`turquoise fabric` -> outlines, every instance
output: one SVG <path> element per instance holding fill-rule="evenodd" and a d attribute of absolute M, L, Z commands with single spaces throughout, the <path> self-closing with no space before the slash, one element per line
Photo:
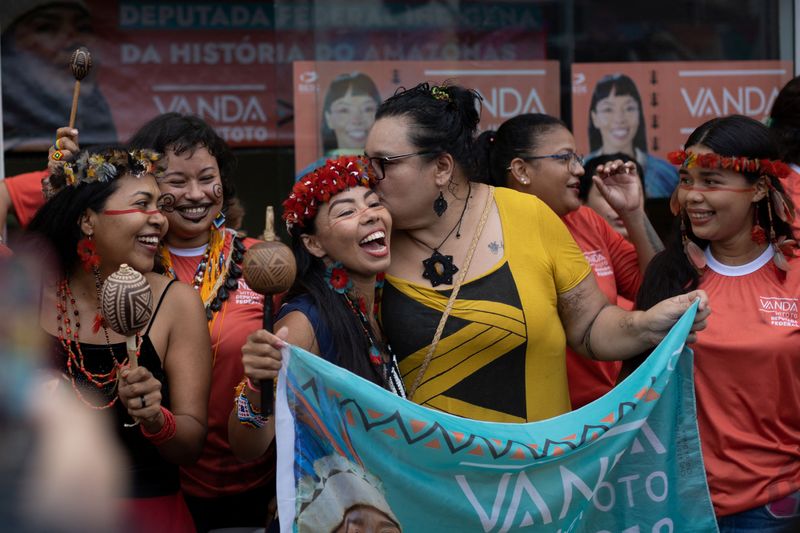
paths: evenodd
<path fill-rule="evenodd" d="M 695 532 L 718 531 L 705 479 L 696 421 L 691 351 L 684 344 L 696 311 L 695 303 L 641 367 L 608 394 L 574 412 L 529 424 L 506 424 L 468 420 L 432 410 L 394 396 L 383 389 L 295 347 L 286 348 L 277 391 L 278 472 L 279 513 L 282 531 L 303 531 L 340 525 L 354 503 L 377 509 L 407 532 L 524 531 L 568 532 Z"/>

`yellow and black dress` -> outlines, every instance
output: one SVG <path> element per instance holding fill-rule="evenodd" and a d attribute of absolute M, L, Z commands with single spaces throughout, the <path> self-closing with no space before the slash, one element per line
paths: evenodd
<path fill-rule="evenodd" d="M 498 187 L 494 196 L 503 228 L 504 256 L 492 269 L 463 283 L 432 360 L 413 398 L 417 403 L 463 417 L 500 422 L 522 422 L 540 420 L 570 411 L 565 358 L 566 337 L 557 312 L 557 296 L 572 289 L 591 273 L 588 263 L 561 220 L 537 197 Z M 382 325 L 396 354 L 406 387 L 413 385 L 450 295 L 451 290 L 440 291 L 387 275 L 381 308 Z"/>

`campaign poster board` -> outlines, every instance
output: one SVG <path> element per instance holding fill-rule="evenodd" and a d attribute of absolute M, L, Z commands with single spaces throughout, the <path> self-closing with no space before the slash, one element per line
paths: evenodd
<path fill-rule="evenodd" d="M 622 146 L 635 145 L 638 160 L 645 165 L 645 189 L 648 197 L 668 197 L 677 179 L 677 173 L 670 176 L 664 158 L 668 152 L 680 149 L 693 130 L 710 119 L 739 113 L 761 121 L 767 117 L 778 92 L 793 76 L 792 61 L 768 61 L 650 62 L 611 63 L 577 63 L 572 66 L 572 101 L 573 129 L 579 151 L 590 156 L 603 152 L 617 151 Z M 622 107 L 601 109 L 599 105 L 610 93 L 613 86 L 613 96 L 632 95 L 640 109 L 637 114 L 631 109 L 626 113 Z M 595 92 L 599 98 L 592 108 Z"/>
<path fill-rule="evenodd" d="M 380 102 L 365 96 L 376 93 L 383 101 L 401 88 L 410 88 L 421 82 L 433 84 L 455 84 L 474 89 L 482 96 L 480 129 L 496 129 L 504 120 L 522 113 L 546 113 L 556 116 L 560 115 L 559 66 L 558 61 L 478 61 L 460 62 L 438 61 L 369 61 L 349 62 L 302 61 L 294 63 L 295 141 L 296 173 L 297 177 L 323 163 L 327 157 L 334 157 L 343 153 L 362 154 L 367 132 L 374 121 L 374 112 Z M 335 116 L 338 104 L 350 106 L 350 119 L 336 123 Z M 327 143 L 336 127 L 350 131 L 349 139 L 346 131 L 336 135 L 337 139 Z M 357 102 L 355 96 L 362 96 Z"/>
<path fill-rule="evenodd" d="M 232 2 L 193 0 L 166 2 L 151 0 L 64 0 L 57 2 L 8 1 L 0 2 L 3 37 L 3 53 L 5 149 L 17 151 L 48 150 L 56 128 L 65 125 L 69 116 L 74 81 L 68 67 L 70 55 L 78 46 L 88 46 L 93 58 L 93 69 L 82 82 L 76 123 L 84 145 L 124 142 L 148 120 L 163 112 L 195 114 L 210 124 L 233 147 L 292 146 L 294 130 L 292 65 L 294 61 L 531 60 L 545 58 L 546 28 L 541 6 L 515 1 L 482 2 L 471 0 L 446 5 L 436 2 L 376 2 L 369 0 L 352 0 L 348 2 L 311 2 L 243 0 Z"/>

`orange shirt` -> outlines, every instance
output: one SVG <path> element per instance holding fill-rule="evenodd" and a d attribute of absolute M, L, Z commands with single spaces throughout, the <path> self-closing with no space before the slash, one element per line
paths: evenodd
<path fill-rule="evenodd" d="M 633 301 L 642 279 L 635 247 L 619 234 L 601 217 L 588 207 L 582 206 L 577 210 L 566 215 L 562 219 L 592 268 L 599 287 L 611 303 L 619 304 L 619 296 Z M 621 362 L 600 362 L 591 360 L 576 353 L 567 347 L 567 368 L 572 409 L 576 409 L 591 402 L 606 393 L 614 387 L 621 367 Z"/>
<path fill-rule="evenodd" d="M 38 210 L 45 202 L 42 190 L 41 180 L 48 176 L 48 171 L 44 170 L 17 175 L 6 178 L 4 182 L 8 190 L 15 214 L 20 224 L 23 228 L 28 225 Z"/>
<path fill-rule="evenodd" d="M 263 485 L 274 476 L 273 465 L 267 463 L 266 456 L 252 462 L 242 462 L 234 457 L 228 443 L 227 428 L 229 414 L 234 404 L 234 389 L 244 376 L 241 349 L 250 333 L 262 327 L 263 305 L 263 296 L 253 291 L 241 276 L 238 281 L 238 288 L 232 292 L 212 321 L 211 336 L 213 365 L 208 413 L 208 435 L 200 459 L 193 465 L 181 468 L 181 486 L 188 495 L 203 498 L 211 498 L 239 493 Z M 171 250 L 172 264 L 179 280 L 191 283 L 205 248 L 191 250 Z M 231 236 L 226 235 L 225 254 L 230 253 Z M 259 241 L 245 238 L 244 244 L 248 248 Z"/>
<path fill-rule="evenodd" d="M 800 261 L 793 259 L 794 268 L 782 282 L 769 248 L 751 264 L 735 267 L 720 265 L 707 250 L 709 268 L 703 275 L 700 285 L 708 294 L 712 311 L 707 329 L 698 333 L 698 342 L 693 345 L 699 430 L 712 501 L 719 516 L 725 516 L 754 508 L 783 497 L 800 489 L 800 315 Z"/>

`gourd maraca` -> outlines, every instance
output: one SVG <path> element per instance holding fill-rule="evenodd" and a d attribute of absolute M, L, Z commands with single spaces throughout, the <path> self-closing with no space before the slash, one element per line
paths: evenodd
<path fill-rule="evenodd" d="M 273 308 L 272 295 L 287 291 L 292 286 L 296 273 L 296 264 L 294 256 L 290 248 L 276 239 L 274 231 L 274 214 L 273 209 L 270 205 L 267 209 L 265 230 L 262 236 L 264 241 L 253 246 L 246 252 L 243 264 L 243 275 L 250 288 L 264 296 L 263 328 L 272 333 L 273 327 Z M 262 398 L 261 407 L 263 415 L 268 416 L 272 413 L 272 393 L 273 385 L 271 380 L 263 380 L 262 385 Z"/>
<path fill-rule="evenodd" d="M 136 339 L 137 333 L 147 325 L 152 315 L 152 292 L 149 284 L 143 275 L 126 264 L 122 264 L 118 270 L 106 279 L 103 285 L 101 295 L 101 311 L 106 324 L 114 331 L 126 337 L 126 345 L 129 363 L 132 369 L 138 366 Z"/>
<path fill-rule="evenodd" d="M 77 111 L 78 100 L 80 92 L 80 83 L 88 74 L 92 66 L 92 60 L 90 52 L 84 47 L 80 47 L 73 52 L 70 59 L 70 69 L 76 81 L 74 86 L 71 110 L 69 121 L 69 127 L 73 128 L 75 123 Z"/>

